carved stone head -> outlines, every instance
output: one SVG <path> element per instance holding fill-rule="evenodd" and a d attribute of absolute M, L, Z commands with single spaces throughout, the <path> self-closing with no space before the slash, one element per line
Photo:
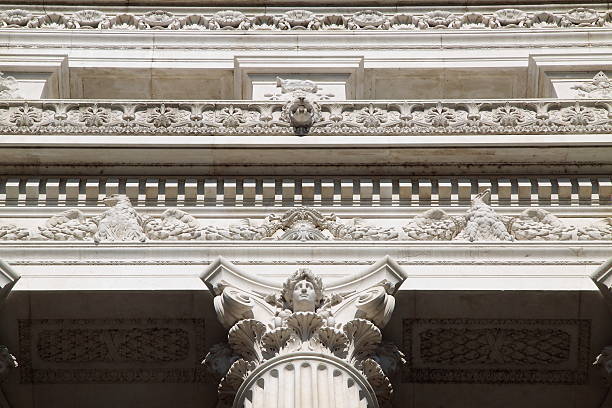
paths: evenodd
<path fill-rule="evenodd" d="M 321 303 L 323 299 L 323 285 L 320 277 L 312 273 L 309 269 L 301 268 L 291 275 L 283 285 L 282 296 L 284 302 L 287 307 L 295 312 L 303 312 L 307 311 L 314 312 Z"/>

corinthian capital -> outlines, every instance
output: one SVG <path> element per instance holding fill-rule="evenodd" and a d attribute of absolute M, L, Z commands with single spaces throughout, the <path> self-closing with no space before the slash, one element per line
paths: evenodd
<path fill-rule="evenodd" d="M 381 330 L 389 321 L 395 305 L 394 294 L 406 276 L 394 261 L 387 257 L 350 280 L 326 286 L 322 278 L 309 269 L 300 268 L 288 277 L 281 287 L 241 271 L 223 259 L 219 259 L 201 276 L 215 295 L 214 304 L 219 320 L 229 331 L 227 345 L 216 345 L 203 362 L 221 378 L 219 389 L 219 406 L 250 407 L 268 407 L 283 400 L 282 408 L 297 406 L 313 406 L 315 400 L 343 407 L 377 407 L 389 403 L 393 387 L 384 369 L 400 364 L 404 357 L 393 345 L 383 344 Z M 304 405 L 304 398 L 313 403 Z"/>

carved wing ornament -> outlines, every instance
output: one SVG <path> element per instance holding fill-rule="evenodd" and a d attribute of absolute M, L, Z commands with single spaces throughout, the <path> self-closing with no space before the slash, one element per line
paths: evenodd
<path fill-rule="evenodd" d="M 389 321 L 395 305 L 394 294 L 406 275 L 394 261 L 386 257 L 348 282 L 340 282 L 331 287 L 344 289 L 343 293 L 328 290 L 320 277 L 308 269 L 299 269 L 288 278 L 281 287 L 274 287 L 268 282 L 240 270 L 220 257 L 201 277 L 215 294 L 214 303 L 218 318 L 229 331 L 227 344 L 214 346 L 204 362 L 220 380 L 219 391 L 219 406 L 243 406 L 264 407 L 253 394 L 259 392 L 252 384 L 254 380 L 266 393 L 281 393 L 289 391 L 277 387 L 268 377 L 274 376 L 279 364 L 285 367 L 297 358 L 302 362 L 302 368 L 316 363 L 321 371 L 335 366 L 335 376 L 345 376 L 347 383 L 335 382 L 327 385 L 341 398 L 347 394 L 355 380 L 363 380 L 363 406 L 386 406 L 390 401 L 392 389 L 389 377 L 393 373 L 383 371 L 392 367 L 398 368 L 403 363 L 403 356 L 395 346 L 382 343 L 381 330 Z M 283 388 L 298 387 L 300 380 Z M 294 401 L 284 399 L 290 408 Z M 378 361 L 386 361 L 383 368 Z M 320 381 L 329 381 L 325 375 Z M 221 358 L 228 363 L 218 363 Z M 378 282 L 372 286 L 368 286 L 370 282 Z"/>
<path fill-rule="evenodd" d="M 612 217 L 606 217 L 587 225 L 571 225 L 543 208 L 528 208 L 516 216 L 499 215 L 490 204 L 490 191 L 486 190 L 474 197 L 469 208 L 461 215 L 450 215 L 440 208 L 432 208 L 410 219 L 400 226 L 377 226 L 357 218 L 344 220 L 333 214 L 323 214 L 316 209 L 305 207 L 292 208 L 281 214 L 271 214 L 262 220 L 245 219 L 230 225 L 205 225 L 187 212 L 176 208 L 169 208 L 157 217 L 141 215 L 132 205 L 130 199 L 124 195 L 113 195 L 104 199 L 107 210 L 98 215 L 88 216 L 79 209 L 68 209 L 51 217 L 42 225 L 34 228 L 12 224 L 0 224 L 0 241 L 46 240 L 63 241 L 122 242 L 186 241 L 291 241 L 298 242 L 321 241 L 519 241 L 530 240 L 560 241 L 575 240 L 612 240 Z"/>

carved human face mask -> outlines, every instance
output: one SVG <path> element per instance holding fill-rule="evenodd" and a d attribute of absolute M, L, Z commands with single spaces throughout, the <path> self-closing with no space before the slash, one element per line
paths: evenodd
<path fill-rule="evenodd" d="M 312 283 L 304 279 L 295 284 L 292 297 L 293 309 L 294 312 L 314 312 L 316 305 L 316 294 L 315 289 Z"/>

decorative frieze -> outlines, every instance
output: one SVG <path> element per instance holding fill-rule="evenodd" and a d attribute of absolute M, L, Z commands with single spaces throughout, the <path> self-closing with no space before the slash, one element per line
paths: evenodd
<path fill-rule="evenodd" d="M 40 320 L 19 320 L 20 359 L 22 366 L 20 371 L 22 383 L 123 383 L 176 382 L 199 382 L 205 380 L 205 373 L 199 364 L 204 354 L 204 321 L 196 319 L 44 319 Z"/>
<path fill-rule="evenodd" d="M 517 134 L 568 133 L 576 134 L 609 133 L 612 129 L 612 102 L 596 100 L 524 100 L 508 102 L 496 100 L 471 100 L 463 102 L 447 101 L 407 101 L 345 102 L 317 100 L 315 94 L 299 91 L 303 98 L 291 97 L 287 101 L 179 102 L 163 102 L 143 101 L 133 102 L 75 101 L 10 101 L 0 106 L 0 134 L 9 134 L 150 135 L 178 135 L 205 136 L 222 135 L 261 136 L 302 135 L 301 127 L 314 135 L 463 135 L 484 134 L 488 135 Z"/>
<path fill-rule="evenodd" d="M 491 188 L 491 205 L 496 206 L 519 205 L 541 206 L 562 205 L 612 205 L 612 181 L 609 176 L 573 177 L 560 176 L 529 179 L 521 177 L 501 177 L 496 179 L 476 178 L 375 178 L 246 178 L 242 179 L 230 178 L 99 178 L 95 177 L 75 178 L 0 178 L 0 206 L 102 206 L 104 197 L 121 192 L 128 196 L 135 206 L 157 207 L 162 206 L 222 206 L 226 207 L 275 206 L 349 206 L 442 206 L 469 205 L 472 194 Z"/>
<path fill-rule="evenodd" d="M 388 257 L 353 279 L 332 289 L 325 288 L 322 279 L 307 269 L 299 269 L 286 280 L 280 292 L 263 282 L 246 275 L 221 259 L 201 276 L 216 296 L 214 302 L 219 320 L 229 331 L 227 344 L 214 347 L 203 362 L 220 378 L 219 391 L 219 406 L 250 407 L 256 408 L 271 407 L 286 408 L 322 405 L 326 406 L 375 408 L 379 406 L 390 406 L 392 389 L 389 375 L 403 363 L 403 355 L 392 344 L 383 344 L 381 330 L 388 322 L 395 306 L 394 294 L 405 277 L 399 266 Z"/>
<path fill-rule="evenodd" d="M 403 382 L 440 383 L 536 383 L 559 384 L 583 384 L 587 379 L 589 363 L 590 320 L 540 319 L 405 319 L 404 324 L 404 351 L 408 359 L 403 375 Z"/>
<path fill-rule="evenodd" d="M 612 26 L 612 11 L 600 11 L 581 7 L 566 11 L 557 12 L 543 11 L 526 11 L 508 8 L 486 13 L 473 12 L 459 13 L 443 10 L 434 10 L 423 13 L 385 13 L 375 10 L 363 10 L 352 13 L 315 13 L 311 11 L 299 9 L 277 14 L 247 14 L 236 10 L 224 10 L 209 14 L 177 14 L 162 10 L 154 10 L 141 14 L 115 14 L 94 10 L 80 10 L 73 13 L 35 13 L 19 9 L 4 10 L 0 16 L 2 28 L 55 29 L 150 30 L 185 30 L 194 31 L 232 30 L 251 31 L 332 30 L 404 30 L 455 29 L 517 29 L 607 27 Z"/>
<path fill-rule="evenodd" d="M 541 209 L 527 209 L 515 217 L 499 215 L 490 205 L 490 190 L 486 190 L 474 197 L 471 206 L 464 215 L 452 216 L 441 209 L 432 209 L 415 217 L 402 227 L 385 227 L 367 224 L 357 218 L 345 221 L 333 214 L 325 215 L 313 208 L 301 207 L 289 209 L 283 215 L 270 214 L 261 222 L 245 219 L 239 224 L 226 226 L 202 225 L 187 212 L 174 208 L 164 211 L 159 218 L 139 215 L 126 195 L 112 195 L 103 200 L 111 208 L 99 215 L 87 218 L 79 209 L 67 210 L 52 217 L 36 231 L 10 225 L 5 228 L 10 233 L 0 236 L 1 240 L 92 240 L 96 243 L 130 241 L 143 242 L 147 240 L 202 240 L 206 241 L 225 240 L 249 241 L 261 240 L 306 241 L 341 240 L 350 241 L 433 240 L 452 241 L 499 241 L 532 240 L 562 241 L 573 240 L 612 240 L 612 217 L 608 217 L 586 226 L 579 227 L 566 224 L 551 213 Z"/>

